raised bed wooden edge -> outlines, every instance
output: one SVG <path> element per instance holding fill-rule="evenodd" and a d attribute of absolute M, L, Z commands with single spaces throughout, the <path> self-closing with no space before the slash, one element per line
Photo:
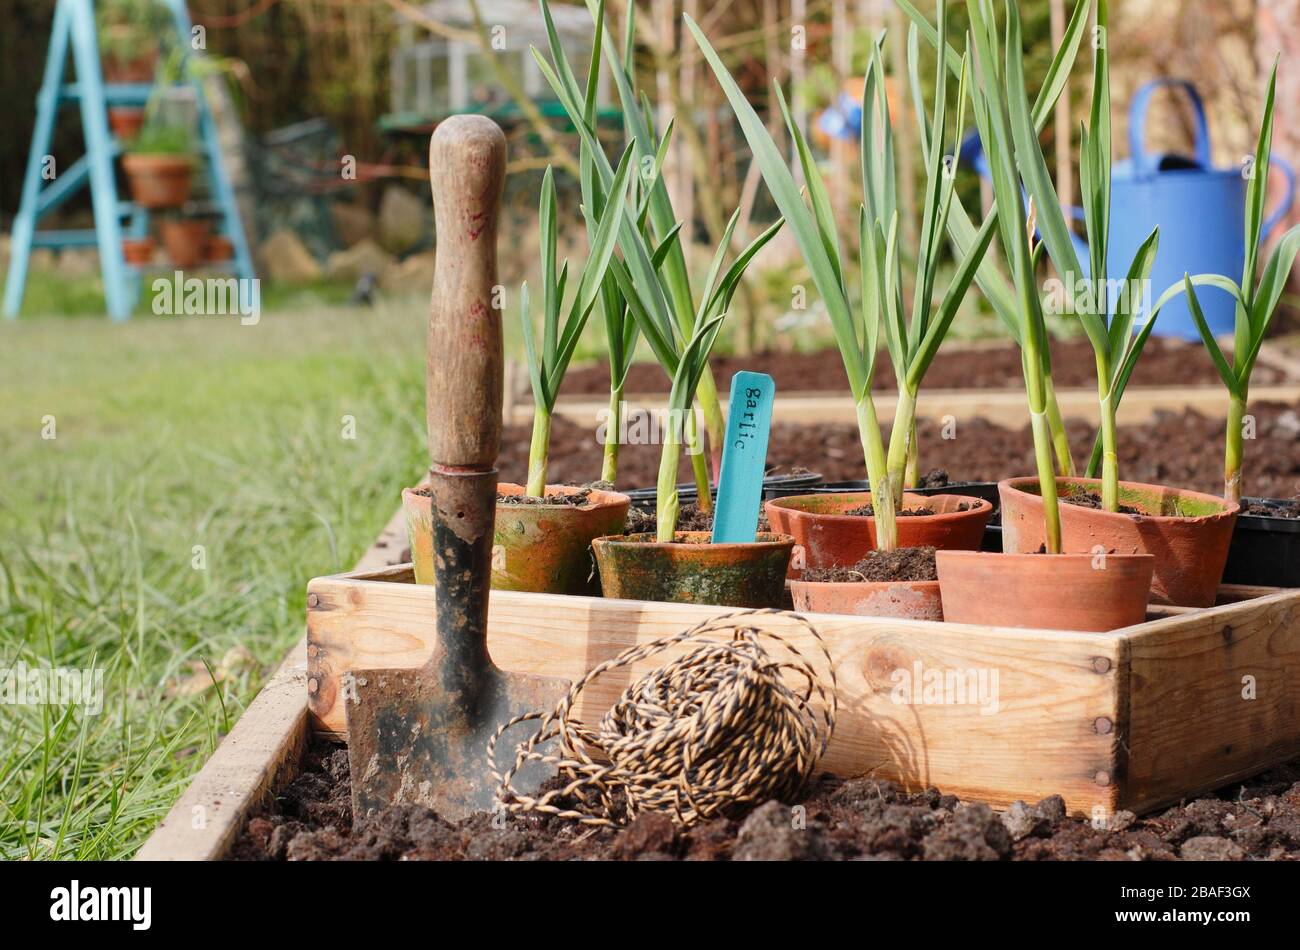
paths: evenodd
<path fill-rule="evenodd" d="M 923 390 L 917 406 L 918 420 L 940 422 L 949 416 L 960 421 L 981 418 L 998 425 L 1018 428 L 1026 423 L 1024 390 L 1012 388 L 1005 390 Z M 1222 386 L 1206 386 L 1133 388 L 1125 393 L 1122 411 L 1124 424 L 1152 422 L 1160 412 L 1192 409 L 1211 418 L 1225 418 L 1229 403 Z M 774 423 L 856 423 L 856 406 L 850 396 L 810 392 L 779 393 L 773 408 Z M 608 409 L 608 399 L 564 397 L 557 400 L 554 412 L 578 425 L 594 427 Z M 1095 425 L 1099 417 L 1096 389 L 1067 389 L 1057 391 L 1061 410 L 1065 418 L 1078 418 Z M 1267 402 L 1300 403 L 1300 384 L 1283 384 L 1256 387 L 1250 394 L 1251 405 Z M 532 422 L 532 403 L 524 399 L 508 407 L 504 418 L 508 424 L 525 425 Z M 653 411 L 666 407 L 665 394 L 627 395 L 625 399 L 630 406 Z M 896 395 L 887 392 L 872 394 L 881 417 L 890 418 L 896 406 Z"/>

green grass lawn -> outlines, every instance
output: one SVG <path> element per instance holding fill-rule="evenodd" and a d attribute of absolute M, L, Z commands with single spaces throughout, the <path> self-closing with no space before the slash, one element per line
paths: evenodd
<path fill-rule="evenodd" d="M 235 317 L 142 318 L 115 327 L 102 317 L 57 317 L 0 324 L 0 657 L 0 668 L 71 667 L 103 670 L 103 710 L 53 705 L 0 705 L 0 858 L 123 858 L 137 849 L 303 630 L 306 580 L 349 568 L 390 516 L 424 459 L 422 298 L 365 310 L 312 306 L 265 312 L 257 326 L 241 326 Z M 205 665 L 218 672 L 219 686 L 201 689 Z M 354 420 L 355 439 L 344 438 L 347 416 Z"/>

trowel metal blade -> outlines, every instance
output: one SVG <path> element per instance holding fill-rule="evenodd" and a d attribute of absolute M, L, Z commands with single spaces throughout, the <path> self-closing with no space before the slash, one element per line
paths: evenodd
<path fill-rule="evenodd" d="M 444 686 L 428 669 L 359 671 L 353 674 L 353 687 L 345 691 L 353 812 L 357 819 L 395 803 L 415 803 L 431 808 L 449 821 L 458 821 L 477 811 L 491 810 L 497 788 L 486 757 L 487 744 L 500 725 L 521 714 L 550 711 L 571 686 L 566 679 L 503 672 L 491 665 L 472 695 Z M 535 720 L 513 726 L 499 740 L 496 749 L 501 771 L 513 764 L 515 749 L 537 725 Z M 517 790 L 533 791 L 556 773 L 552 767 L 532 762 L 511 781 Z"/>

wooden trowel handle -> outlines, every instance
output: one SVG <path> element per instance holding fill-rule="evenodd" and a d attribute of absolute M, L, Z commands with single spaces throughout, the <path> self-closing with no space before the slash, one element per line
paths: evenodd
<path fill-rule="evenodd" d="M 503 368 L 501 314 L 494 306 L 497 283 L 496 251 L 498 214 L 505 176 L 506 140 L 500 128 L 491 119 L 473 114 L 449 117 L 438 126 L 430 142 L 430 179 L 435 210 L 437 250 L 428 332 L 426 403 L 430 458 L 433 467 L 482 471 L 494 468 L 499 451 L 502 420 Z"/>

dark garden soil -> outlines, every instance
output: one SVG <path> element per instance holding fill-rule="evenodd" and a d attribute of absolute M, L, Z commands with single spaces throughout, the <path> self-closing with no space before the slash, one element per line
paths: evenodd
<path fill-rule="evenodd" d="M 693 502 L 679 505 L 676 530 L 680 532 L 700 532 L 713 531 L 713 512 L 700 509 L 697 504 Z M 629 510 L 624 533 L 635 534 L 657 531 L 656 512 L 653 508 L 647 509 L 634 507 Z M 767 530 L 762 525 L 758 530 Z"/>
<path fill-rule="evenodd" d="M 740 820 L 717 819 L 683 831 L 662 815 L 646 814 L 624 829 L 594 829 L 543 816 L 497 816 L 482 812 L 455 824 L 420 806 L 398 805 L 353 824 L 346 749 L 318 742 L 308 750 L 303 772 L 242 829 L 231 854 L 235 860 L 1152 860 L 1300 860 L 1300 760 L 1264 773 L 1246 782 L 1143 818 L 1121 810 L 1102 824 L 1068 817 L 1059 795 L 1028 806 L 1018 802 L 1000 815 L 982 803 L 965 803 L 934 788 L 908 795 L 886 780 L 822 778 L 804 799 L 802 814 L 778 802 L 768 802 Z"/>
<path fill-rule="evenodd" d="M 1076 491 L 1060 497 L 1062 502 L 1079 507 L 1100 510 L 1104 507 L 1101 494 L 1096 492 Z M 1129 505 L 1119 504 L 1118 509 L 1119 513 L 1134 515 L 1141 514 L 1140 509 Z"/>
<path fill-rule="evenodd" d="M 582 507 L 588 503 L 592 489 L 584 488 L 578 492 L 546 494 L 544 498 L 519 494 L 498 494 L 496 499 L 498 504 L 510 506 L 535 506 L 540 505 Z"/>
<path fill-rule="evenodd" d="M 925 546 L 917 548 L 903 548 L 888 552 L 873 551 L 853 566 L 806 569 L 802 576 L 802 580 L 816 582 L 875 582 L 934 581 L 938 579 L 934 547 Z"/>
<path fill-rule="evenodd" d="M 1300 493 L 1295 500 L 1279 504 L 1262 504 L 1257 502 L 1246 505 L 1246 514 L 1294 520 L 1300 519 Z"/>
<path fill-rule="evenodd" d="M 1149 424 L 1120 426 L 1118 452 L 1122 479 L 1222 494 L 1223 421 L 1191 411 L 1163 412 Z M 937 423 L 918 422 L 919 455 L 923 470 L 942 466 L 955 481 L 991 481 L 1035 472 L 1030 426 L 1005 428 L 974 417 L 957 421 L 955 438 L 943 439 Z M 1256 438 L 1246 442 L 1245 495 L 1289 499 L 1300 493 L 1300 405 L 1262 403 L 1251 406 L 1256 422 Z M 802 465 L 819 471 L 828 482 L 865 478 L 865 465 L 856 425 L 849 423 L 808 425 L 774 424 L 769 441 L 768 462 L 787 467 Z M 602 447 L 597 443 L 593 429 L 580 427 L 558 416 L 553 421 L 550 467 L 552 481 L 583 485 L 600 472 Z M 627 445 L 620 450 L 619 487 L 653 486 L 658 476 L 659 445 Z M 503 480 L 518 481 L 526 475 L 531 428 L 513 425 L 504 432 L 500 466 Z M 1066 425 L 1080 468 L 1092 443 L 1094 428 L 1075 420 Z M 682 483 L 690 481 L 689 466 L 684 460 L 680 476 Z"/>
<path fill-rule="evenodd" d="M 764 353 L 746 357 L 716 356 L 709 358 L 720 394 L 730 392 L 730 378 L 740 369 L 769 374 L 774 378 L 778 392 L 848 392 L 848 385 L 839 351 L 833 348 L 813 353 Z M 924 384 L 927 389 L 1002 389 L 1021 380 L 1021 352 L 1011 345 L 940 351 L 926 375 Z M 1145 347 L 1129 385 L 1140 387 L 1161 386 L 1222 385 L 1206 349 L 1199 343 L 1152 338 Z M 1084 339 L 1052 342 L 1054 377 L 1056 388 L 1095 388 L 1095 357 L 1090 343 Z M 607 363 L 571 368 L 562 385 L 560 395 L 608 397 L 610 380 Z M 667 393 L 670 381 L 657 363 L 639 363 L 632 365 L 624 390 L 627 395 Z M 1260 365 L 1252 379 L 1256 386 L 1285 382 L 1285 374 L 1271 366 Z M 874 380 L 875 390 L 892 390 L 897 388 L 892 373 L 883 367 Z"/>
<path fill-rule="evenodd" d="M 895 513 L 895 517 L 910 517 L 931 516 L 936 514 L 936 510 L 929 507 L 923 506 L 919 507 L 897 509 Z M 855 516 L 874 517 L 874 507 L 869 503 L 855 508 L 846 510 L 841 514 Z M 967 503 L 961 503 L 952 511 L 961 512 L 970 510 L 973 506 Z M 943 487 L 944 483 L 932 486 L 923 483 L 922 487 Z"/>

